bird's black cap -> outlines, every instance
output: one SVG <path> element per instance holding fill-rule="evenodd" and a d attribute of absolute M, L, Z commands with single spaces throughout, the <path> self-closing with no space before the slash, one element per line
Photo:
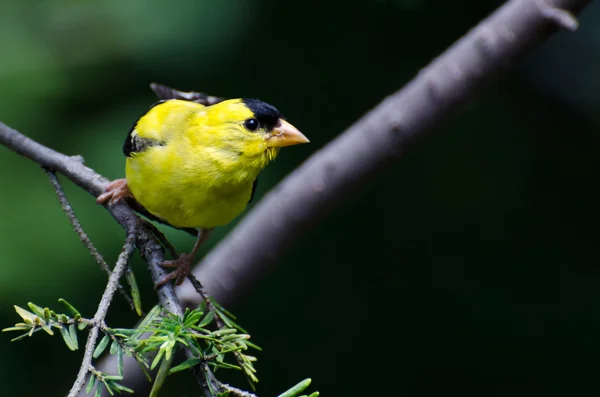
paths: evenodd
<path fill-rule="evenodd" d="M 283 115 L 273 106 L 257 99 L 243 98 L 242 101 L 254 114 L 256 119 L 264 126 L 270 131 L 277 125 L 279 119 L 283 119 Z"/>

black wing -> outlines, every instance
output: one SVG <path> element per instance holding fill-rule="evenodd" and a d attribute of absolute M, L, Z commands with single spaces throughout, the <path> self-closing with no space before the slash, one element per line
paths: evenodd
<path fill-rule="evenodd" d="M 210 96 L 206 94 L 198 92 L 185 92 L 173 89 L 167 86 L 156 83 L 151 83 L 150 88 L 152 89 L 159 99 L 164 100 L 173 99 L 177 99 L 190 101 L 202 104 L 206 106 L 210 106 L 223 101 L 225 98 Z"/>
<path fill-rule="evenodd" d="M 156 146 L 165 146 L 166 142 L 146 138 L 142 138 L 138 136 L 133 134 L 134 128 L 132 128 L 127 136 L 123 146 L 123 152 L 127 157 L 131 157 L 132 153 L 139 153 L 144 151 L 151 147 Z"/>
<path fill-rule="evenodd" d="M 134 134 L 138 119 L 129 131 L 123 146 L 123 152 L 127 157 L 131 157 L 132 153 L 137 153 L 142 152 L 150 147 L 157 146 L 164 146 L 167 142 L 144 138 L 140 137 Z M 166 101 L 162 100 L 150 106 L 149 110 L 158 105 Z"/>

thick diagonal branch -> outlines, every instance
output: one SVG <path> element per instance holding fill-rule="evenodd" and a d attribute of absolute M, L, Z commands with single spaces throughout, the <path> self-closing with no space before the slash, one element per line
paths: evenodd
<path fill-rule="evenodd" d="M 585 0 L 511 0 L 484 20 L 424 69 L 405 87 L 387 98 L 355 123 L 336 139 L 310 158 L 265 196 L 228 236 L 204 258 L 194 272 L 195 276 L 202 281 L 208 293 L 224 304 L 247 288 L 272 264 L 281 257 L 290 244 L 305 230 L 321 220 L 326 213 L 390 164 L 399 161 L 414 141 L 444 124 L 468 101 L 474 98 L 486 85 L 518 60 L 532 48 L 561 28 L 573 30 L 577 25 L 574 15 L 590 2 Z M 193 306 L 198 303 L 199 298 L 191 285 L 187 284 L 178 291 L 182 300 Z M 265 241 L 269 242 L 268 249 L 255 249 L 264 246 Z"/>

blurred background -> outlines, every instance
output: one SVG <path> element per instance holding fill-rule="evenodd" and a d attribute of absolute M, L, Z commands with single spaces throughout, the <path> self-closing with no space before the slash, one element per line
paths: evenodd
<path fill-rule="evenodd" d="M 249 294 L 228 305 L 264 351 L 258 354 L 259 396 L 274 396 L 307 376 L 324 397 L 381 395 L 436 396 L 450 393 L 471 396 L 591 395 L 599 390 L 600 274 L 598 259 L 600 120 L 600 5 L 595 2 L 582 14 L 580 31 L 556 35 L 461 113 L 452 123 L 412 148 L 404 159 L 340 205 L 319 226 L 301 238 Z M 420 69 L 502 2 L 498 1 L 389 0 L 280 2 L 275 0 L 153 1 L 2 0 L 0 16 L 0 120 L 57 151 L 83 155 L 89 167 L 112 179 L 124 176 L 123 140 L 132 124 L 156 100 L 148 86 L 151 81 L 225 97 L 256 97 L 276 105 L 312 142 L 286 151 L 260 177 L 258 199 L 288 173 L 382 99 L 410 80 Z M 19 321 L 12 305 L 25 306 L 28 301 L 58 309 L 57 298 L 65 298 L 90 317 L 94 313 L 106 279 L 71 229 L 44 174 L 35 164 L 0 146 L 0 329 Z M 82 352 L 70 352 L 59 337 L 41 335 L 12 344 L 8 333 L 0 339 L 0 380 L 3 396 L 64 396 L 75 378 Z M 123 231 L 91 197 L 65 181 L 64 186 L 86 230 L 108 260 L 114 261 L 123 243 Z M 201 395 L 190 375 L 183 373 L 171 378 L 164 396 Z M 151 281 L 143 263 L 137 257 L 134 266 L 147 310 L 155 303 Z M 118 295 L 107 323 L 123 328 L 136 322 Z M 181 232 L 166 231 L 180 251 L 190 247 L 194 240 Z M 215 244 L 231 228 L 220 228 L 205 249 Z"/>

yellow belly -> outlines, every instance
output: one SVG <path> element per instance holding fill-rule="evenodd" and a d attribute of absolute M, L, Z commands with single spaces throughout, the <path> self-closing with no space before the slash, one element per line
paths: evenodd
<path fill-rule="evenodd" d="M 157 155 L 147 156 L 143 155 L 128 158 L 126 166 L 126 176 L 129 188 L 138 202 L 151 213 L 176 227 L 201 228 L 210 228 L 227 224 L 244 210 L 251 196 L 253 182 L 257 175 L 252 175 L 242 178 L 234 178 L 224 175 L 208 166 L 203 168 L 185 169 L 185 165 L 174 161 L 158 161 Z"/>

